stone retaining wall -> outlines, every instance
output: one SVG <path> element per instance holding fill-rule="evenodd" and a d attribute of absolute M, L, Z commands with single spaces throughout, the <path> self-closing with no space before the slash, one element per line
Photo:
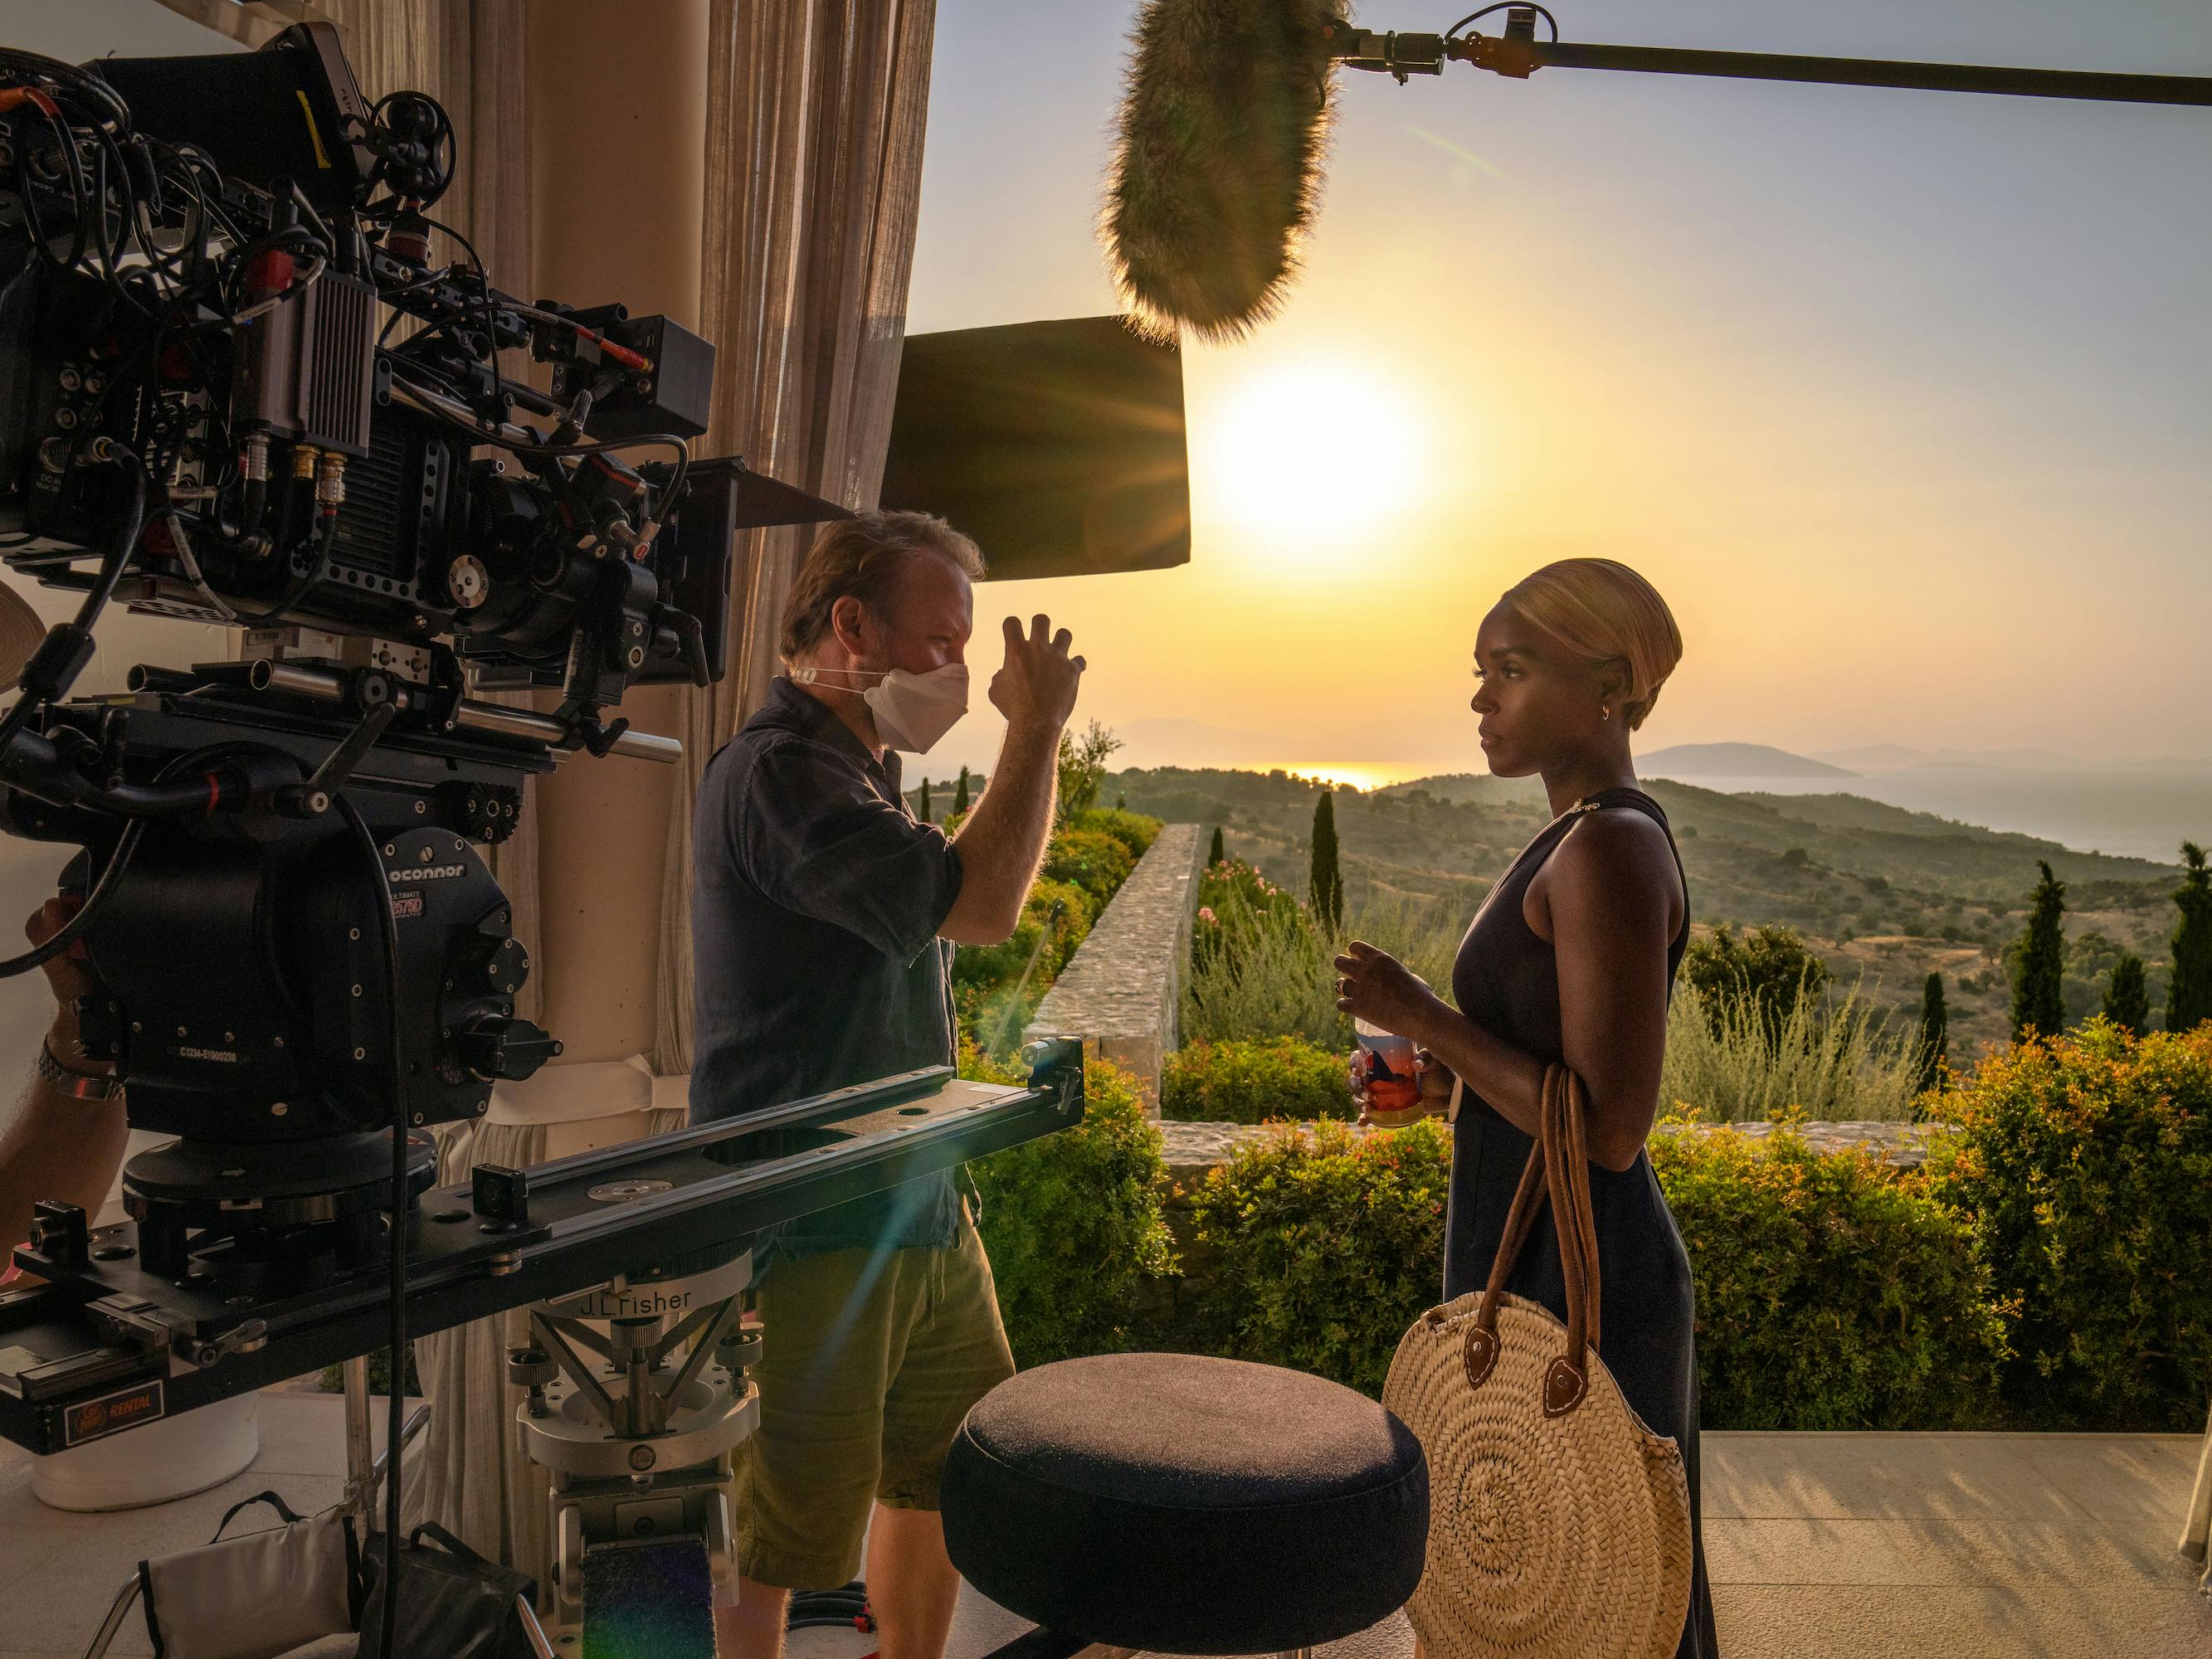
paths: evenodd
<path fill-rule="evenodd" d="M 1188 962 L 1202 852 L 1199 825 L 1171 824 L 1164 828 L 1037 1007 L 1024 1034 L 1026 1041 L 1050 1035 L 1081 1037 L 1088 1054 L 1113 1060 L 1132 1073 L 1139 1083 L 1147 1115 L 1157 1119 L 1164 1055 L 1176 1048 L 1183 965 Z"/>

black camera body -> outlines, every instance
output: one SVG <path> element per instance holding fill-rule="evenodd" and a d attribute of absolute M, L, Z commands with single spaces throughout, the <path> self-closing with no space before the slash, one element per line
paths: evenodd
<path fill-rule="evenodd" d="M 484 685 L 558 687 L 588 702 L 617 702 L 630 684 L 720 678 L 734 526 L 712 465 L 698 466 L 649 539 L 638 535 L 647 495 L 667 488 L 669 466 L 617 467 L 595 456 L 562 476 L 531 471 L 458 422 L 407 404 L 409 369 L 367 349 L 378 299 L 370 285 L 325 272 L 295 304 L 198 343 L 204 369 L 175 352 L 133 351 L 104 283 L 34 262 L 0 300 L 0 532 L 21 538 L 2 556 L 21 570 L 51 571 L 59 553 L 94 549 L 122 509 L 125 482 L 113 469 L 82 464 L 94 435 L 144 452 L 166 428 L 176 428 L 175 492 L 202 492 L 150 522 L 118 597 L 134 608 L 210 623 L 297 625 L 426 646 L 445 641 Z M 711 377 L 712 347 L 665 317 L 636 331 L 657 343 L 674 342 Z M 256 461 L 229 466 L 224 440 L 243 428 Z M 0 236 L 0 261 L 32 256 Z M 684 413 L 662 410 L 663 425 L 693 427 Z"/>

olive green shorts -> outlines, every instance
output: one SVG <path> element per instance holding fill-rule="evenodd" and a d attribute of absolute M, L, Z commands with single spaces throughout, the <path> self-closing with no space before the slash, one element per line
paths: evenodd
<path fill-rule="evenodd" d="M 939 1478 L 954 1434 L 971 1406 L 1015 1370 L 997 1308 L 991 1270 L 980 1237 L 963 1213 L 953 1246 L 840 1250 L 775 1261 L 760 1280 L 756 1296 L 763 1328 L 763 1359 L 752 1373 L 761 1397 L 758 1430 L 735 1450 L 738 1571 L 757 1584 L 799 1589 L 836 1589 L 859 1577 L 872 1504 L 931 1511 L 938 1507 Z"/>

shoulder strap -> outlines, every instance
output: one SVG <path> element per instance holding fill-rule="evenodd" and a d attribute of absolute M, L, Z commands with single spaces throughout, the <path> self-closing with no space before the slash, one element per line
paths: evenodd
<path fill-rule="evenodd" d="M 1480 1387 L 1494 1368 L 1500 1346 L 1496 1326 L 1505 1284 L 1535 1224 L 1539 1205 L 1549 1201 L 1558 1238 L 1567 1301 L 1566 1351 L 1547 1370 L 1544 1394 L 1545 1415 L 1557 1417 L 1572 1411 L 1587 1394 L 1589 1350 L 1598 1347 L 1601 1292 L 1595 1225 L 1589 1191 L 1586 1133 L 1587 1096 L 1580 1079 L 1565 1065 L 1553 1061 L 1543 1079 L 1541 1133 L 1532 1148 L 1504 1225 L 1488 1282 L 1464 1343 L 1463 1359 L 1470 1386 Z"/>

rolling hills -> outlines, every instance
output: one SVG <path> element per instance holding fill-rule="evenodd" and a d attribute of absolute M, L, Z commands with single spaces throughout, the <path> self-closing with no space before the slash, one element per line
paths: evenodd
<path fill-rule="evenodd" d="M 1957 1054 L 2006 1036 L 2009 988 L 2002 953 L 2021 930 L 2041 860 L 2069 887 L 2068 1010 L 2076 1018 L 2094 1011 L 2116 951 L 2133 948 L 2151 964 L 2153 1008 L 2161 1006 L 2176 866 L 2075 851 L 2036 837 L 1984 829 L 1853 796 L 1735 793 L 1655 778 L 1645 786 L 1670 817 L 1682 854 L 1695 924 L 1796 927 L 1847 982 L 1857 981 L 1878 1004 L 1916 1012 L 1927 972 L 1944 973 Z M 1376 896 L 1426 902 L 1468 917 L 1490 884 L 1551 816 L 1537 781 L 1458 774 L 1367 792 L 1337 790 L 1334 807 L 1350 910 Z M 1223 828 L 1229 851 L 1296 890 L 1306 884 L 1310 825 L 1320 784 L 1285 773 L 1162 768 L 1127 770 L 1108 777 L 1103 795 L 1156 816 Z"/>

